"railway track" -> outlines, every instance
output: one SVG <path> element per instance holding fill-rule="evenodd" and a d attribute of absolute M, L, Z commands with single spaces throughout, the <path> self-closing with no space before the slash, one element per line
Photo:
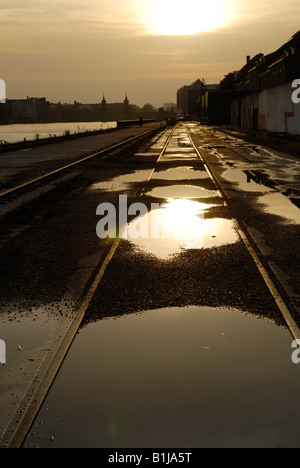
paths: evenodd
<path fill-rule="evenodd" d="M 284 291 L 281 280 L 277 277 L 264 260 L 264 256 L 260 249 L 260 247 L 253 236 L 247 229 L 246 224 L 235 219 L 234 221 L 238 232 L 248 251 L 256 265 L 264 281 L 276 303 L 282 315 L 293 338 L 297 341 L 300 347 L 300 329 L 294 318 L 297 313 L 295 309 L 293 313 L 289 310 L 294 308 L 287 295 L 285 300 L 278 289 L 278 286 Z M 195 151 L 203 163 L 211 179 L 215 185 L 222 198 L 229 204 L 231 203 L 224 191 L 214 175 L 203 155 L 196 145 L 191 134 L 186 126 L 185 127 L 186 131 L 193 146 Z M 248 172 L 254 179 L 256 175 L 249 171 L 244 171 L 246 175 Z M 289 305 L 285 302 L 287 298 Z M 279 184 L 274 183 L 275 187 Z"/>
<path fill-rule="evenodd" d="M 102 278 L 109 263 L 118 247 L 119 239 L 116 239 L 108 248 L 104 260 L 98 265 L 84 289 L 85 293 L 80 297 L 80 301 L 77 305 L 77 310 L 70 326 L 62 332 L 60 345 L 54 352 L 54 356 L 49 364 L 45 374 L 30 400 L 30 404 L 21 402 L 20 408 L 13 417 L 9 425 L 2 436 L 5 437 L 5 434 L 10 434 L 9 441 L 5 446 L 7 448 L 21 448 L 34 419 L 53 382 L 66 355 L 74 339 L 95 292 Z M 122 156 L 123 151 L 127 153 L 134 145 L 142 143 L 152 137 L 158 134 L 158 138 L 164 135 L 168 130 L 160 126 L 155 128 L 82 158 L 69 164 L 5 191 L 0 194 L 0 206 L 5 205 L 20 199 L 25 195 L 37 192 L 43 187 L 59 179 L 69 173 L 75 168 L 79 168 L 86 163 L 107 155 L 116 151 L 120 151 Z M 23 413 L 20 423 L 18 413 Z M 167 147 L 167 143 L 160 154 L 162 155 Z M 17 429 L 15 427 L 17 419 Z M 169 143 L 170 137 L 167 138 Z"/>
<path fill-rule="evenodd" d="M 19 199 L 24 196 L 34 192 L 49 184 L 50 184 L 64 177 L 73 170 L 80 168 L 85 163 L 97 158 L 102 157 L 117 150 L 124 150 L 130 146 L 140 142 L 162 131 L 162 127 L 156 127 L 147 131 L 106 148 L 89 155 L 81 158 L 71 163 L 58 168 L 58 169 L 52 171 L 8 189 L 0 192 L 0 207 L 8 204 Z M 0 211 L 0 218 L 2 217 Z"/>
<path fill-rule="evenodd" d="M 292 199 L 294 204 L 299 207 L 300 190 L 293 187 L 289 187 L 288 185 L 284 185 L 273 177 L 268 174 L 268 172 L 260 169 L 250 169 L 243 171 L 249 178 L 258 183 L 261 183 L 268 187 L 276 189 L 284 195 Z M 235 141 L 235 139 L 227 136 L 225 139 L 224 144 L 220 145 L 218 144 L 209 146 L 214 150 L 215 154 L 220 158 L 221 154 L 218 150 L 223 148 L 228 149 L 234 154 L 250 165 L 254 162 L 249 156 L 248 151 L 256 152 L 258 155 L 260 146 L 249 143 L 241 141 Z"/>

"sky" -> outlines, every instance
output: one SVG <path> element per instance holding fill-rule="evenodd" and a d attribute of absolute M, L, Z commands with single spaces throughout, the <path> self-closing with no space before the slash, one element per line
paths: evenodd
<path fill-rule="evenodd" d="M 258 53 L 268 54 L 276 50 L 300 29 L 300 4 L 298 0 L 78 0 L 0 0 L 0 78 L 6 82 L 8 99 L 23 99 L 27 96 L 44 97 L 51 101 L 93 103 L 101 102 L 104 92 L 107 102 L 122 102 L 127 92 L 130 103 L 140 106 L 149 103 L 157 107 L 169 102 L 176 102 L 176 91 L 182 86 L 203 78 L 208 83 L 218 83 L 230 72 L 241 69 L 246 62 L 246 55 L 254 56 Z"/>

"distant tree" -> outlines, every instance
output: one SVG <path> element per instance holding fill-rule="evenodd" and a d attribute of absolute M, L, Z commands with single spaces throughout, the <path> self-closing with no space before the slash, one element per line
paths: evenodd
<path fill-rule="evenodd" d="M 148 115 L 152 115 L 155 111 L 155 109 L 153 105 L 149 103 L 148 103 L 144 105 L 142 109 L 141 109 L 143 114 Z"/>

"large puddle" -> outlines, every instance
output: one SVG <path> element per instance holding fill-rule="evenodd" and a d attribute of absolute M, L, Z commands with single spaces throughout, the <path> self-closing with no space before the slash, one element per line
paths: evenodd
<path fill-rule="evenodd" d="M 152 176 L 152 170 L 140 170 L 130 173 L 121 175 L 112 179 L 91 185 L 90 190 L 95 191 L 97 190 L 114 192 L 115 191 L 124 191 L 131 188 L 133 184 L 147 181 L 150 177 L 154 180 L 192 180 L 209 179 L 208 175 L 206 171 L 195 170 L 194 168 L 182 166 L 183 167 L 178 167 L 160 171 L 156 171 Z"/>
<path fill-rule="evenodd" d="M 189 249 L 198 249 L 218 247 L 222 245 L 235 243 L 240 240 L 231 219 L 215 218 L 205 218 L 209 211 L 214 205 L 207 204 L 187 199 L 170 199 L 165 203 L 158 205 L 158 209 L 154 209 L 140 217 L 135 218 L 128 226 L 128 234 L 127 239 L 145 252 L 156 256 L 162 259 L 167 259 L 173 255 Z"/>
<path fill-rule="evenodd" d="M 281 217 L 289 223 L 300 224 L 300 209 L 292 201 L 289 197 L 280 192 L 255 181 L 246 173 L 239 169 L 230 169 L 223 173 L 223 177 L 227 180 L 235 183 L 240 190 L 260 194 L 258 200 L 265 212 Z"/>
<path fill-rule="evenodd" d="M 189 185 L 173 185 L 171 186 L 161 187 L 157 187 L 153 189 L 149 192 L 146 195 L 158 198 L 189 198 L 187 199 L 196 198 L 200 199 L 205 198 L 211 198 L 218 197 L 218 195 L 215 191 L 207 190 L 201 187 Z"/>
<path fill-rule="evenodd" d="M 295 205 L 292 202 L 289 198 L 282 194 L 278 192 L 271 192 L 259 198 L 259 202 L 263 204 L 264 210 L 268 213 L 276 215 L 281 217 L 287 221 L 294 224 L 300 224 L 300 209 Z"/>
<path fill-rule="evenodd" d="M 0 327 L 1 331 L 1 339 L 5 344 L 5 363 L 0 365 L 0 439 L 2 438 L 3 432 L 9 423 L 19 416 L 19 413 L 15 414 L 19 404 L 24 398 L 29 389 L 35 387 L 38 383 L 40 378 L 43 373 L 52 349 L 56 349 L 60 341 L 60 337 L 70 324 L 69 320 L 61 315 L 61 310 L 65 315 L 64 307 L 62 304 L 54 305 L 57 313 L 53 316 L 46 312 L 44 308 L 36 308 L 21 314 L 17 311 L 14 317 L 12 312 L 9 317 L 1 319 Z"/>
<path fill-rule="evenodd" d="M 185 250 L 212 248 L 235 243 L 240 240 L 232 220 L 209 216 L 210 209 L 216 206 L 223 206 L 224 202 L 216 191 L 206 189 L 197 185 L 176 184 L 156 187 L 148 191 L 145 196 L 167 200 L 162 204 L 155 203 L 151 204 L 151 210 L 135 218 L 127 227 L 126 238 L 136 246 L 140 248 L 145 252 L 163 259 L 169 259 L 172 255 L 180 253 Z M 207 171 L 198 170 L 189 165 L 172 167 L 166 170 L 156 170 L 152 176 L 152 180 L 166 180 L 170 181 L 189 180 L 195 181 L 209 178 Z M 174 136 L 171 140 L 171 150 L 181 145 L 188 145 L 185 132 L 179 136 Z M 209 198 L 213 203 L 202 203 Z"/>
<path fill-rule="evenodd" d="M 25 446 L 76 448 L 96 448 L 233 447 L 299 447 L 300 410 L 299 405 L 300 378 L 298 366 L 292 363 L 292 338 L 287 330 L 267 321 L 234 309 L 194 307 L 155 310 L 90 324 L 79 333 L 45 402 Z"/>
<path fill-rule="evenodd" d="M 195 160 L 199 160 L 199 159 L 189 139 L 185 130 L 180 128 L 177 128 L 174 133 L 170 141 L 167 149 L 163 156 L 164 161 L 170 160 L 171 161 L 188 159 Z"/>
<path fill-rule="evenodd" d="M 163 161 L 176 162 L 182 162 L 183 160 L 194 161 L 200 160 L 194 151 L 186 148 L 182 149 L 181 147 L 181 149 L 176 151 L 176 150 L 166 152 L 163 157 Z"/>
<path fill-rule="evenodd" d="M 246 173 L 239 169 L 229 169 L 222 175 L 225 179 L 236 184 L 240 190 L 256 193 L 254 192 L 260 192 L 264 193 L 270 191 L 270 189 L 264 185 L 256 182 L 246 174 Z"/>
<path fill-rule="evenodd" d="M 166 170 L 157 171 L 152 175 L 152 180 L 189 180 L 208 179 L 209 177 L 207 172 L 205 171 L 196 170 L 192 167 L 188 166 L 178 166 L 180 167 L 170 168 Z"/>
<path fill-rule="evenodd" d="M 300 408 L 298 404 L 300 387 L 299 367 L 292 362 L 292 337 L 288 331 L 272 322 L 240 310 L 194 306 L 154 310 L 101 321 L 89 324 L 78 334 L 27 439 L 26 446 L 76 448 L 131 448 L 260 447 L 300 447 L 298 432 L 300 421 Z M 184 131 L 179 130 L 172 137 L 169 148 L 163 159 L 168 162 L 180 160 L 179 164 L 167 170 L 154 172 L 152 179 L 174 181 L 173 185 L 148 189 L 147 197 L 166 200 L 162 204 L 152 203 L 148 212 L 148 198 L 140 197 L 139 202 L 147 201 L 146 210 L 127 225 L 127 239 L 143 251 L 165 259 L 188 249 L 212 248 L 240 241 L 232 219 L 227 219 L 224 201 L 217 192 L 204 189 L 196 184 L 197 175 L 202 179 L 208 176 L 201 171 L 197 174 L 188 159 L 198 159 Z M 125 190 L 132 184 L 148 179 L 148 171 L 137 172 L 119 177 L 109 182 L 110 186 L 94 186 L 95 189 Z M 267 204 L 270 191 L 261 187 L 260 194 Z M 179 180 L 193 180 L 192 185 L 175 184 Z"/>

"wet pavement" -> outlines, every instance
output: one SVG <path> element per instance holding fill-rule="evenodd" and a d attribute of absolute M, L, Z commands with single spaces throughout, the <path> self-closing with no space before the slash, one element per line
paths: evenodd
<path fill-rule="evenodd" d="M 142 170 L 91 186 L 92 192 L 109 193 L 117 200 L 120 195 L 126 195 L 128 206 L 137 201 L 147 207 L 147 211 L 128 221 L 124 237 L 97 290 L 75 342 L 43 406 L 26 443 L 26 447 L 265 447 L 298 446 L 298 438 L 293 429 L 300 421 L 297 403 L 300 381 L 299 370 L 291 360 L 291 337 L 274 302 L 237 232 L 233 216 L 225 200 L 212 182 L 181 127 L 173 136 L 167 151 L 155 166 L 155 171 Z M 289 417 L 293 410 L 293 425 Z"/>
<path fill-rule="evenodd" d="M 194 136 L 196 143 L 221 187 L 231 208 L 233 214 L 248 232 L 263 255 L 271 270 L 275 273 L 299 314 L 300 310 L 300 261 L 299 225 L 300 175 L 300 158 L 271 149 L 253 145 L 234 137 L 226 135 L 219 131 L 195 126 Z"/>
<path fill-rule="evenodd" d="M 292 362 L 292 337 L 274 300 L 237 232 L 235 219 L 248 228 L 261 249 L 261 255 L 279 276 L 295 305 L 299 289 L 297 273 L 290 283 L 291 264 L 299 268 L 297 233 L 299 229 L 299 208 L 283 193 L 249 176 L 249 171 L 269 168 L 264 154 L 244 147 L 240 156 L 229 147 L 227 137 L 195 124 L 188 124 L 198 148 L 203 152 L 222 189 L 222 193 L 211 179 L 181 125 L 176 128 L 166 153 L 159 158 L 162 147 L 172 133 L 172 128 L 122 160 L 108 159 L 86 165 L 83 181 L 72 182 L 66 193 L 52 197 L 48 212 L 36 218 L 33 227 L 24 213 L 23 228 L 15 225 L 16 238 L 2 239 L 9 253 L 14 249 L 15 267 L 10 266 L 9 257 L 1 254 L 7 277 L 0 290 L 10 310 L 1 312 L 5 331 L 19 319 L 18 333 L 13 331 L 13 353 L 9 353 L 15 369 L 23 366 L 22 355 L 32 364 L 41 350 L 52 347 L 57 331 L 71 320 L 75 309 L 71 300 L 79 297 L 90 275 L 101 263 L 111 242 L 96 237 L 97 207 L 104 202 L 116 208 L 116 219 L 124 222 L 118 228 L 124 235 L 94 295 L 75 340 L 30 432 L 24 447 L 299 447 L 297 432 L 300 420 L 297 402 L 300 384 L 299 367 Z M 9 391 L 11 366 L 0 368 L 4 376 L 3 383 Z M 125 197 L 129 211 L 126 221 L 122 214 L 120 197 Z M 291 182 L 295 186 L 297 179 L 297 160 L 293 159 Z M 19 350 L 22 326 L 28 331 Z M 28 253 L 21 252 L 27 238 Z M 6 338 L 10 346 L 12 338 L 8 330 Z M 25 282 L 32 271 L 31 286 Z M 18 285 L 12 284 L 17 270 Z M 34 244 L 39 248 L 33 258 Z M 244 146 L 235 140 L 231 145 Z M 12 400 L 16 406 L 20 395 Z"/>

